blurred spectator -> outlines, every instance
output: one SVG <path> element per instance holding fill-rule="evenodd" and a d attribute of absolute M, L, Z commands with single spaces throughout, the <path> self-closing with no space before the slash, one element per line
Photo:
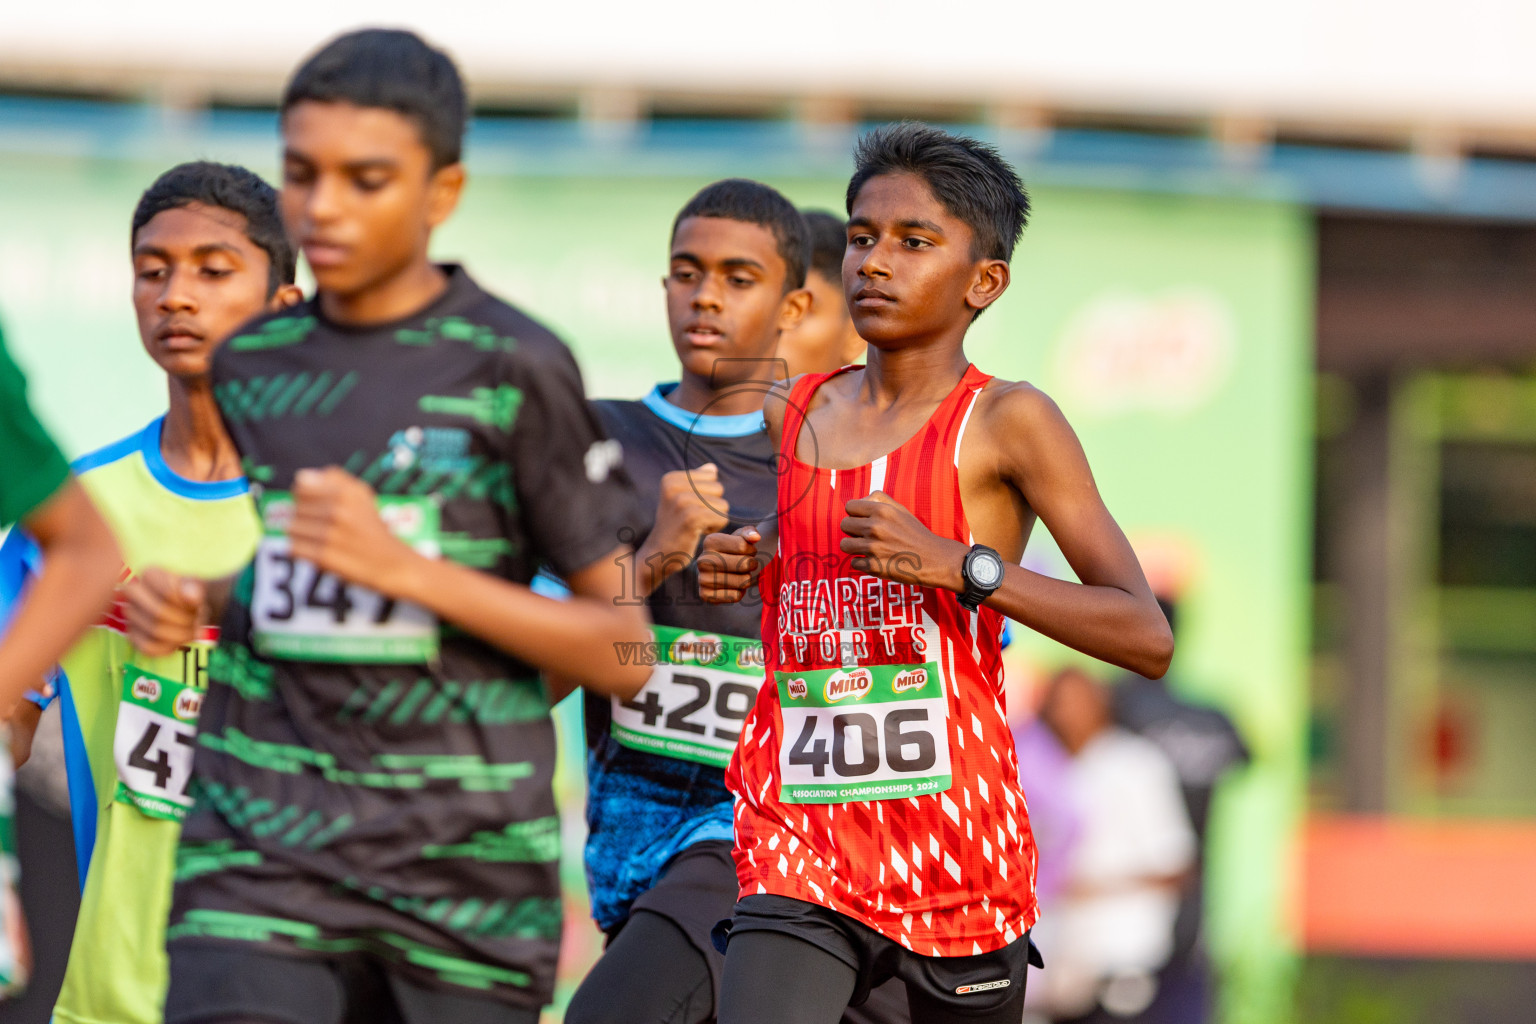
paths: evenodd
<path fill-rule="evenodd" d="M 1174 950 L 1161 975 L 1157 999 L 1142 1018 L 1151 1024 L 1201 1024 L 1209 1018 L 1211 1004 L 1210 961 L 1203 942 L 1204 860 L 1209 812 L 1215 786 L 1228 772 L 1249 762 L 1249 751 L 1230 719 L 1217 709 L 1192 703 L 1175 695 L 1169 685 L 1174 672 L 1158 681 L 1130 673 L 1113 688 L 1115 719 L 1119 725 L 1152 741 L 1167 757 L 1176 771 L 1187 812 L 1197 837 L 1197 860 L 1183 887 L 1174 932 Z M 1159 604 L 1178 638 L 1177 605 L 1172 596 L 1158 596 Z"/>
<path fill-rule="evenodd" d="M 1052 731 L 1038 717 L 1014 728 L 1013 735 L 1018 759 L 1020 780 L 1027 802 L 1031 827 L 1038 853 L 1036 893 L 1043 912 L 1048 913 L 1064 892 L 1073 849 L 1081 830 L 1081 817 L 1069 791 L 1070 756 Z"/>
<path fill-rule="evenodd" d="M 1157 995 L 1158 973 L 1173 952 L 1173 929 L 1183 882 L 1196 860 L 1195 838 L 1181 799 L 1177 778 L 1170 762 L 1153 743 L 1114 725 L 1110 694 L 1082 670 L 1068 667 L 1051 678 L 1041 710 L 1041 719 L 1069 755 L 1064 789 L 1080 819 L 1080 831 L 1066 866 L 1064 888 L 1035 931 L 1047 965 L 1040 978 L 1042 1008 L 1059 1022 L 1105 1022 L 1139 1019 Z"/>

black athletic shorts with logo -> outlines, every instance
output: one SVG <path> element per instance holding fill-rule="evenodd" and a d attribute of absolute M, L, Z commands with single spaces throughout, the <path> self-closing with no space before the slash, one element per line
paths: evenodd
<path fill-rule="evenodd" d="M 829 909 L 800 900 L 768 894 L 752 894 L 737 902 L 732 920 L 720 922 L 713 933 L 716 948 L 739 947 L 737 957 L 727 956 L 718 1017 L 720 1024 L 753 1024 L 789 1020 L 804 1024 L 837 1020 L 843 1006 L 863 1005 L 874 988 L 895 979 L 905 984 L 912 1021 L 926 1024 L 956 1021 L 1015 1024 L 1022 1016 L 1027 968 L 1043 963 L 1028 934 L 999 950 L 970 956 L 936 957 L 918 955 L 861 923 Z"/>

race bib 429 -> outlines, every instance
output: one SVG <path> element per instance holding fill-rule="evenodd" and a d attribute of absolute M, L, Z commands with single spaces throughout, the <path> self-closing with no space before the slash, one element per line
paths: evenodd
<path fill-rule="evenodd" d="M 918 665 L 888 665 L 776 673 L 783 727 L 779 763 L 783 803 L 840 803 L 904 798 L 945 792 L 952 783 L 946 694 L 938 666 L 931 662 Z"/>
<path fill-rule="evenodd" d="M 654 625 L 652 629 L 655 667 L 644 688 L 631 700 L 612 699 L 611 734 L 619 744 L 635 749 L 721 768 L 727 766 L 745 720 L 755 701 L 765 672 L 760 641 Z"/>
<path fill-rule="evenodd" d="M 265 657 L 312 661 L 372 663 L 411 663 L 431 661 L 438 655 L 439 633 L 436 618 L 423 607 L 391 598 L 322 571 L 311 562 L 293 557 L 287 532 L 294 502 L 286 492 L 268 492 L 260 501 L 264 535 L 257 550 L 251 610 L 254 648 Z M 396 536 L 430 558 L 439 554 L 439 509 L 429 497 L 378 497 L 379 513 Z"/>

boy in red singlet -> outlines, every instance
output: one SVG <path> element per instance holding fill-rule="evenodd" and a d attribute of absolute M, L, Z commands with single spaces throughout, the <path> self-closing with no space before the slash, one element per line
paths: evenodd
<path fill-rule="evenodd" d="M 783 465 L 774 520 L 705 539 L 700 587 L 706 601 L 737 601 L 759 583 L 768 675 L 726 775 L 737 800 L 735 855 L 742 898 L 716 941 L 728 941 L 719 1024 L 832 1022 L 887 977 L 906 982 L 914 1022 L 1016 1022 L 1021 1016 L 1034 899 L 1035 850 L 1002 703 L 1000 640 L 1004 615 L 1083 652 L 1151 677 L 1165 672 L 1173 641 L 1128 542 L 1102 503 L 1077 437 L 1049 398 L 1026 383 L 997 380 L 970 365 L 962 349 L 967 327 L 1009 286 L 1009 260 L 1029 210 L 1021 181 L 992 148 L 924 125 L 907 123 L 878 130 L 861 140 L 847 196 L 850 219 L 842 279 L 857 329 L 870 344 L 868 366 L 800 377 L 781 386 L 764 411 Z M 1018 566 L 1036 517 L 1045 523 L 1082 583 L 1053 580 Z"/>

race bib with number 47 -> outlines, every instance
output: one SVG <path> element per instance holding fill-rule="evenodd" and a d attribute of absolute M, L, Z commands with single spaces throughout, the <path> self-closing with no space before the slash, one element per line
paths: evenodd
<path fill-rule="evenodd" d="M 130 664 L 123 667 L 123 687 L 114 739 L 114 755 L 118 778 L 114 800 L 132 805 L 148 817 L 181 821 L 193 800 L 188 793 L 199 715 L 204 691 L 142 670 Z"/>
<path fill-rule="evenodd" d="M 612 699 L 611 733 L 616 741 L 626 747 L 721 768 L 726 767 L 740 735 L 741 728 L 755 701 L 764 676 L 762 644 L 757 640 L 694 632 L 666 626 L 654 626 L 651 653 L 656 666 L 643 689 L 631 700 Z"/>
<path fill-rule="evenodd" d="M 952 785 L 947 703 L 944 682 L 935 662 L 918 665 L 886 665 L 776 673 L 783 727 L 779 763 L 781 783 L 780 799 L 786 803 L 840 803 L 904 798 L 945 792 Z"/>
<path fill-rule="evenodd" d="M 294 502 L 287 492 L 267 492 L 259 502 L 264 534 L 257 551 L 251 610 L 254 648 L 263 656 L 308 661 L 370 663 L 414 663 L 435 660 L 440 649 L 437 618 L 419 605 L 395 600 L 321 570 L 310 561 L 293 558 L 288 533 Z M 430 558 L 439 555 L 439 507 L 428 497 L 380 496 L 377 500 L 380 515 L 395 536 Z"/>

